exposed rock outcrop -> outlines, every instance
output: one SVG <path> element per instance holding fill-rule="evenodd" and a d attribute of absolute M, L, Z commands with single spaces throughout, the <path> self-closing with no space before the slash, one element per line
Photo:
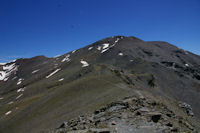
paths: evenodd
<path fill-rule="evenodd" d="M 174 132 L 196 132 L 195 128 L 185 119 L 177 115 L 161 103 L 156 102 L 153 100 L 149 99 L 132 97 L 128 97 L 121 101 L 111 103 L 104 107 L 100 109 L 95 111 L 94 113 L 90 115 L 80 116 L 76 118 L 69 121 L 63 123 L 59 128 L 55 130 L 49 132 L 64 133 L 72 132 L 75 133 L 88 133 L 92 132 L 99 133 L 136 133 L 159 132 L 169 133 Z M 184 104 L 184 107 L 188 107 L 188 105 Z"/>

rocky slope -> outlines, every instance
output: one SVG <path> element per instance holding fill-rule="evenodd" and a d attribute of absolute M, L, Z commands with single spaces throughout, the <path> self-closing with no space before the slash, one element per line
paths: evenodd
<path fill-rule="evenodd" d="M 194 126 L 189 123 L 184 117 L 178 116 L 166 106 L 161 103 L 142 97 L 138 97 L 134 96 L 135 97 L 130 97 L 126 98 L 122 101 L 114 102 L 96 111 L 91 115 L 84 116 L 80 116 L 76 118 L 69 121 L 63 123 L 58 129 L 54 130 L 50 130 L 47 132 L 64 133 L 62 132 L 71 133 L 69 132 L 78 133 L 88 133 L 92 132 L 105 133 L 145 133 L 154 132 L 161 133 L 166 132 L 164 133 L 177 132 L 197 132 Z"/>
<path fill-rule="evenodd" d="M 68 53 L 64 55 L 52 58 L 48 58 L 43 56 L 39 56 L 29 59 L 21 59 L 5 64 L 0 64 L 0 132 L 4 133 L 15 132 L 40 132 L 51 131 L 57 128 L 62 123 L 78 116 L 90 114 L 94 111 L 114 101 L 121 101 L 125 97 L 142 95 L 146 98 L 148 97 L 163 107 L 174 113 L 174 124 L 172 118 L 167 118 L 166 122 L 171 122 L 174 128 L 176 128 L 180 131 L 194 131 L 199 129 L 200 107 L 200 58 L 199 56 L 183 50 L 166 42 L 146 42 L 137 38 L 133 37 L 116 36 L 103 39 L 85 47 Z M 152 124 L 149 119 L 149 113 L 155 113 L 154 108 L 147 104 L 147 106 L 143 106 L 150 111 L 140 117 L 142 123 L 147 123 Z M 179 117 L 191 125 L 192 129 L 179 123 Z M 165 130 L 166 124 L 161 118 L 159 131 Z M 127 111 L 127 115 L 134 114 L 129 107 L 122 111 Z M 154 126 L 149 130 L 154 130 L 158 123 L 153 122 Z M 162 108 L 157 110 L 165 118 L 166 114 L 162 114 Z M 167 126 L 166 131 L 174 130 Z M 104 122 L 105 126 L 110 120 Z M 115 111 L 110 113 L 115 116 Z M 124 121 L 119 121 L 122 125 Z M 122 117 L 120 113 L 118 117 Z M 134 122 L 136 120 L 130 119 Z"/>

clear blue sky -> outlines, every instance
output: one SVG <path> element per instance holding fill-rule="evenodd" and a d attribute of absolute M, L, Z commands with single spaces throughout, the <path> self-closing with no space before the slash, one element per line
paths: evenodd
<path fill-rule="evenodd" d="M 26 57 L 30 57 L 38 55 L 44 55 L 50 57 L 60 54 L 63 54 L 72 50 L 80 48 L 105 37 L 116 35 L 135 36 L 146 41 L 167 41 L 179 47 L 193 52 L 200 55 L 200 0 L 0 0 L 0 62 L 13 59 L 13 58 Z"/>

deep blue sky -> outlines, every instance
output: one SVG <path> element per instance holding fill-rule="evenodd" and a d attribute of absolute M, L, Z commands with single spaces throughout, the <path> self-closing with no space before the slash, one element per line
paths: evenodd
<path fill-rule="evenodd" d="M 179 47 L 193 52 L 200 55 L 200 0 L 0 0 L 0 62 L 1 62 L 15 58 L 24 57 L 30 57 L 38 55 L 44 55 L 51 57 L 59 54 L 63 54 L 72 50 L 80 48 L 105 37 L 116 35 L 135 36 L 146 41 L 167 41 Z"/>

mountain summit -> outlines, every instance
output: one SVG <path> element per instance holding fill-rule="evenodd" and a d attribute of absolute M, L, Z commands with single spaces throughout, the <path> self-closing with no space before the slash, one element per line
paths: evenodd
<path fill-rule="evenodd" d="M 51 131 L 60 132 L 53 129 L 65 127 L 66 131 L 75 130 L 79 130 L 77 123 L 89 131 L 89 127 L 92 131 L 96 127 L 101 128 L 98 124 L 104 123 L 101 118 L 98 123 L 88 123 L 90 115 L 94 112 L 93 116 L 103 113 L 107 115 L 119 115 L 120 118 L 124 117 L 123 112 L 127 112 L 130 116 L 134 114 L 143 119 L 145 112 L 152 118 L 145 123 L 154 123 L 151 129 L 145 130 L 150 132 L 163 131 L 176 132 L 199 131 L 200 127 L 199 121 L 200 115 L 200 56 L 184 50 L 166 42 L 154 41 L 144 41 L 135 37 L 115 36 L 103 39 L 85 47 L 54 58 L 48 58 L 44 56 L 39 56 L 28 59 L 18 59 L 15 61 L 4 64 L 0 64 L 0 133 L 47 132 Z M 87 127 L 82 123 L 77 122 L 72 129 L 67 129 L 67 126 L 59 126 L 64 122 L 86 114 L 87 118 L 82 118 L 86 121 Z M 130 128 L 127 124 L 118 126 L 117 120 L 113 123 L 106 118 L 106 130 L 115 132 L 110 127 L 115 127 L 118 132 L 125 130 Z M 114 114 L 116 108 L 122 109 L 120 113 Z M 159 121 L 162 128 L 157 130 L 157 125 Z M 137 126 L 132 126 L 131 130 L 137 129 Z M 96 111 L 103 107 L 103 111 Z M 100 129 L 95 132 L 102 132 Z M 108 122 L 111 122 L 111 126 L 109 126 Z M 143 127 L 148 126 L 143 123 Z M 137 132 L 144 131 L 142 129 Z"/>

